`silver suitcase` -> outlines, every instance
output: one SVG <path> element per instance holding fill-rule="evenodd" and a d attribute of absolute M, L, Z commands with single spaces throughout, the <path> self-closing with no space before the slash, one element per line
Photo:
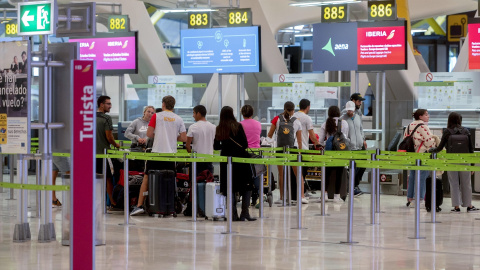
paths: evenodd
<path fill-rule="evenodd" d="M 221 218 L 226 219 L 225 214 L 226 197 L 220 193 L 220 183 L 211 182 L 206 184 L 205 193 L 205 219 L 211 218 L 209 219 L 217 220 Z"/>

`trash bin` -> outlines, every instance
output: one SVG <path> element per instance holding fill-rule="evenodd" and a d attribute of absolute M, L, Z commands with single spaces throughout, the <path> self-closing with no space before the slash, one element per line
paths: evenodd
<path fill-rule="evenodd" d="M 104 205 L 103 201 L 105 197 L 105 185 L 102 174 L 97 174 L 95 180 L 94 209 L 95 213 L 95 245 L 97 246 L 106 244 L 105 229 Z M 66 246 L 70 245 L 70 215 L 72 206 L 71 205 L 71 190 L 63 192 L 62 219 L 62 245 Z M 64 185 L 71 185 L 71 180 L 69 174 L 63 174 L 62 177 Z"/>

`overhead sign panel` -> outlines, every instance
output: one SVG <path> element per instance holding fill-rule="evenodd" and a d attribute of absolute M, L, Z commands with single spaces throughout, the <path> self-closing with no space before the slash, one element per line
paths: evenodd
<path fill-rule="evenodd" d="M 336 4 L 332 5 L 323 5 L 322 8 L 322 17 L 321 21 L 324 23 L 337 22 L 348 22 L 349 19 L 348 4 Z"/>
<path fill-rule="evenodd" d="M 468 30 L 469 36 L 468 40 L 469 44 L 469 69 L 480 69 L 480 20 L 477 19 L 477 21 L 473 23 L 468 24 Z"/>
<path fill-rule="evenodd" d="M 250 27 L 236 27 L 224 28 L 202 29 L 190 29 L 181 31 L 181 70 L 182 74 L 206 73 L 238 73 L 261 72 L 260 28 L 256 26 Z"/>
<path fill-rule="evenodd" d="M 322 23 L 313 25 L 313 47 L 315 48 L 313 51 L 313 71 L 336 71 L 341 70 L 346 71 L 353 70 L 357 70 L 357 25 L 356 21 L 351 23 Z"/>
<path fill-rule="evenodd" d="M 387 0 L 385 1 L 369 1 L 368 4 L 368 20 L 370 21 L 393 20 L 397 20 L 396 0 Z"/>
<path fill-rule="evenodd" d="M 18 21 L 19 19 L 18 35 L 49 35 L 55 33 L 56 25 L 56 8 L 55 1 L 37 1 L 35 2 L 26 2 L 18 3 Z"/>
<path fill-rule="evenodd" d="M 407 65 L 406 48 L 407 44 L 406 29 L 406 23 L 405 19 L 400 21 L 390 21 L 370 23 L 359 22 L 358 25 L 357 55 L 359 71 L 372 71 L 395 70 L 400 70 L 407 69 Z"/>

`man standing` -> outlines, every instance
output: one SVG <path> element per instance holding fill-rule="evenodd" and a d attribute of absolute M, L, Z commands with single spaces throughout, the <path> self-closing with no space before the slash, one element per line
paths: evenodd
<path fill-rule="evenodd" d="M 113 135 L 113 126 L 111 117 L 105 113 L 109 113 L 112 106 L 111 102 L 111 98 L 108 96 L 100 96 L 97 101 L 97 106 L 98 106 L 96 118 L 96 154 L 104 154 L 105 149 L 110 149 L 110 144 L 117 148 L 121 146 L 115 142 Z M 109 162 L 107 162 L 106 171 L 106 184 L 107 192 L 112 206 L 115 207 L 116 203 L 113 197 L 113 168 L 111 168 Z M 96 162 L 96 173 L 103 174 L 103 159 L 97 157 Z"/>
<path fill-rule="evenodd" d="M 360 93 L 355 93 L 351 95 L 351 101 L 347 102 L 346 107 L 342 112 L 342 118 L 348 123 L 349 127 L 348 138 L 350 142 L 350 150 L 365 150 L 367 146 L 363 130 L 362 115 L 360 108 L 364 99 Z M 355 173 L 355 184 L 354 195 L 358 196 L 364 193 L 359 189 L 359 184 L 362 178 L 366 168 L 356 168 Z"/>
<path fill-rule="evenodd" d="M 165 96 L 162 100 L 162 111 L 153 115 L 150 121 L 147 131 L 147 137 L 154 138 L 152 149 L 152 153 L 177 153 L 177 141 L 185 142 L 187 141 L 186 130 L 184 123 L 181 117 L 173 113 L 175 102 L 175 98 L 171 96 Z M 145 171 L 145 175 L 140 190 L 138 203 L 131 213 L 132 216 L 144 213 L 143 204 L 145 198 L 143 194 L 148 190 L 148 172 L 151 170 L 171 170 L 175 171 L 175 162 L 151 161 L 147 161 Z"/>
<path fill-rule="evenodd" d="M 310 110 L 310 101 L 307 99 L 302 99 L 299 103 L 300 110 L 293 115 L 293 117 L 295 117 L 300 121 L 302 128 L 302 149 L 304 149 L 308 150 L 309 148 L 309 138 L 315 144 L 313 145 L 318 145 L 320 144 L 316 137 L 314 132 L 313 129 L 313 123 L 311 118 L 308 114 Z"/>
<path fill-rule="evenodd" d="M 195 119 L 196 123 L 195 123 L 189 127 L 187 135 L 186 148 L 189 153 L 193 152 L 192 151 L 192 144 L 193 146 L 193 150 L 197 153 L 204 154 L 213 155 L 213 147 L 215 136 L 216 130 L 216 126 L 211 123 L 207 121 L 205 117 L 207 112 L 205 106 L 201 105 L 198 105 L 193 108 L 193 118 Z M 197 164 L 197 174 L 205 170 L 209 170 L 213 175 L 213 166 L 211 162 L 201 162 Z"/>

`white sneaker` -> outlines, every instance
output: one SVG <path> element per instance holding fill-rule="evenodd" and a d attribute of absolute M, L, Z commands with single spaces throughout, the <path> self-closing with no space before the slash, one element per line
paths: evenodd
<path fill-rule="evenodd" d="M 335 194 L 334 197 L 333 202 L 336 203 L 342 203 L 345 202 L 341 199 L 339 194 Z"/>
<path fill-rule="evenodd" d="M 275 200 L 274 204 L 282 204 L 283 202 L 284 201 L 280 199 L 276 201 Z"/>
<path fill-rule="evenodd" d="M 301 199 L 302 204 L 308 204 L 309 203 L 307 199 L 308 198 L 302 198 L 302 201 Z"/>
<path fill-rule="evenodd" d="M 425 209 L 426 208 L 425 205 L 425 201 L 424 200 L 420 200 L 420 209 Z"/>

